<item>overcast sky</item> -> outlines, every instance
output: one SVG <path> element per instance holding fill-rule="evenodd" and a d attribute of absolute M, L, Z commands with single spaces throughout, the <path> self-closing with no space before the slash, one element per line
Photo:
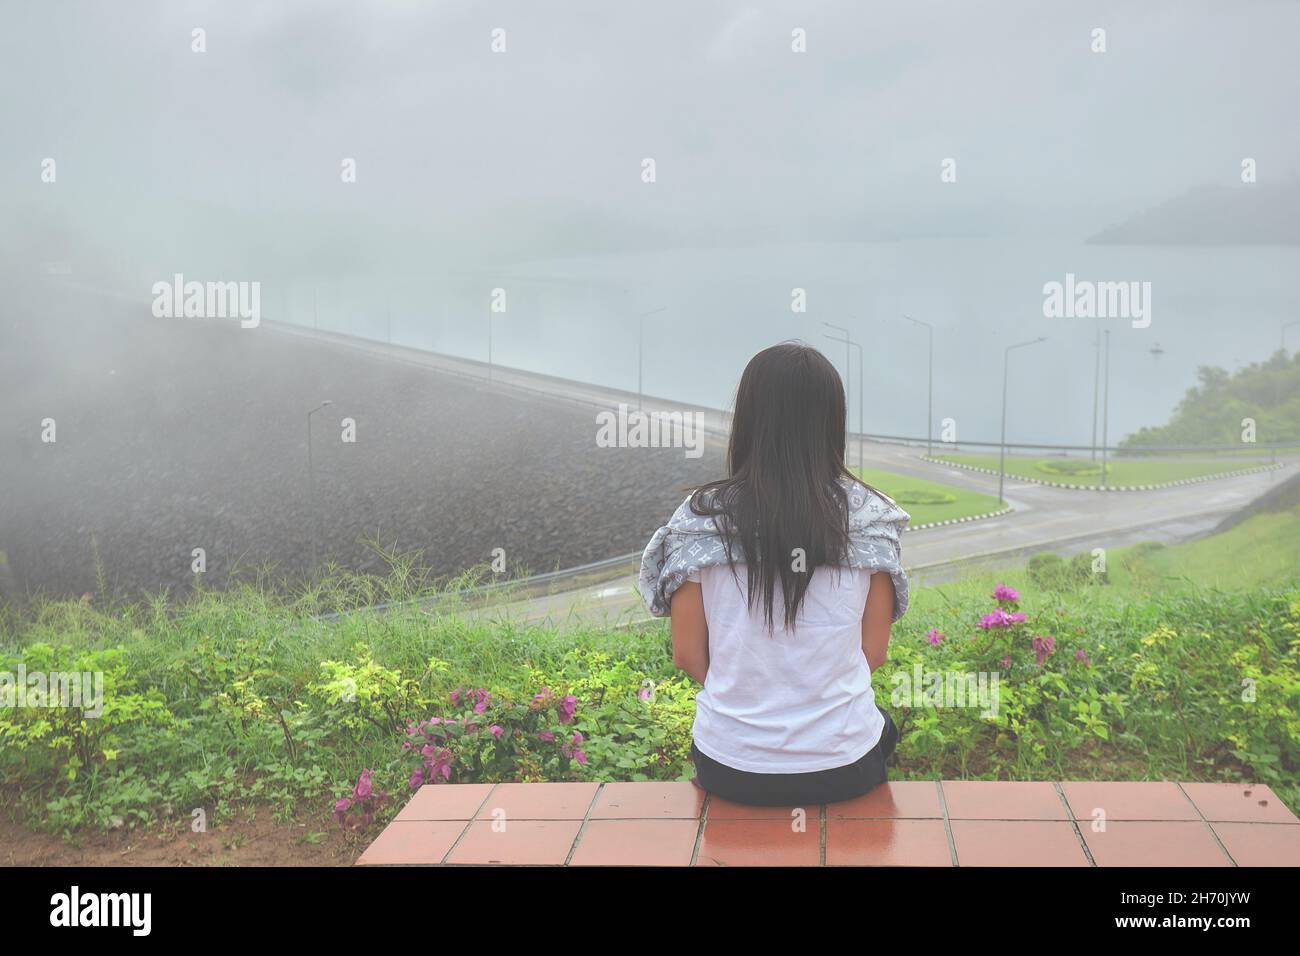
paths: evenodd
<path fill-rule="evenodd" d="M 174 204 L 211 204 L 231 212 L 231 235 L 207 227 L 204 241 L 213 245 L 318 237 L 357 221 L 445 233 L 471 231 L 484 243 L 581 207 L 578 225 L 596 252 L 625 229 L 720 238 L 789 225 L 795 234 L 831 222 L 833 238 L 943 233 L 1049 232 L 1076 238 L 1202 183 L 1234 184 L 1242 157 L 1257 158 L 1262 183 L 1297 175 L 1300 5 L 1294 2 L 913 2 L 889 4 L 820 0 L 799 3 L 456 0 L 449 2 L 70 2 L 3 0 L 0 38 L 0 203 L 29 210 L 40 201 L 75 233 L 118 234 L 123 245 L 191 227 Z M 58 163 L 57 199 L 39 179 L 45 156 Z M 238 229 L 247 213 L 272 232 L 253 238 Z M 340 183 L 342 158 L 357 159 L 357 184 Z M 940 162 L 957 159 L 958 183 L 940 183 Z M 656 159 L 657 183 L 642 184 L 640 162 Z M 807 53 L 790 52 L 794 28 L 807 30 Z M 191 52 L 191 30 L 205 29 L 207 53 Z M 505 29 L 507 52 L 493 54 L 491 30 Z M 1096 27 L 1106 29 L 1106 53 L 1090 51 Z"/>

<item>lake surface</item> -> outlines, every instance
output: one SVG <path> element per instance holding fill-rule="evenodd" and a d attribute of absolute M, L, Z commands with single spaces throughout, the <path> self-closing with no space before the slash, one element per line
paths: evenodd
<path fill-rule="evenodd" d="M 867 432 L 924 436 L 926 428 L 926 332 L 901 318 L 904 312 L 935 325 L 935 437 L 944 418 L 955 419 L 958 441 L 998 440 L 1004 347 L 1043 335 L 1048 341 L 1011 353 L 1008 440 L 1086 444 L 1092 439 L 1096 329 L 1111 329 L 1110 441 L 1142 426 L 1164 424 L 1203 364 L 1232 368 L 1265 358 L 1278 347 L 1281 323 L 1300 316 L 1300 247 L 1101 247 L 1053 240 L 953 239 L 867 243 L 709 248 L 522 262 L 476 273 L 352 277 L 294 284 L 280 298 L 289 321 L 486 360 L 489 296 L 496 286 L 506 289 L 506 312 L 492 316 L 494 361 L 503 365 L 620 388 L 637 389 L 638 313 L 667 308 L 645 321 L 644 382 L 645 393 L 715 407 L 728 407 L 741 370 L 755 350 L 793 337 L 820 346 L 842 369 L 845 347 L 826 338 L 825 321 L 848 328 L 865 346 Z M 1045 318 L 1043 284 L 1064 281 L 1068 272 L 1087 282 L 1151 282 L 1150 326 L 1136 329 L 1128 318 Z M 791 311 L 793 288 L 806 289 L 807 312 Z M 1291 329 L 1290 348 L 1300 347 L 1300 329 Z M 856 430 L 858 399 L 850 400 Z"/>

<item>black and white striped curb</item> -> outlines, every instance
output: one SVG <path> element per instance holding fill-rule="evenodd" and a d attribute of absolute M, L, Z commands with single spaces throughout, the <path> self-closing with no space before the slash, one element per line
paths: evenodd
<path fill-rule="evenodd" d="M 1108 492 L 1125 491 L 1145 491 L 1169 488 L 1269 471 L 1285 467 L 1285 462 L 1277 462 L 1272 464 L 1153 484 L 1135 485 L 1092 485 L 1069 483 L 1040 479 L 1007 472 L 1006 478 L 1013 480 L 1066 489 Z M 995 476 L 999 474 L 997 470 L 926 456 L 920 456 L 923 461 L 946 466 Z"/>
<path fill-rule="evenodd" d="M 1015 509 L 1008 507 L 997 511 L 946 520 L 930 522 L 919 525 L 906 527 L 906 531 L 916 531 L 999 517 L 1010 513 Z"/>

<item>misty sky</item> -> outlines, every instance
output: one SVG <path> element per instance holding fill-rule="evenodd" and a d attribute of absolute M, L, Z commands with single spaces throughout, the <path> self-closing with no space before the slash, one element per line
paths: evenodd
<path fill-rule="evenodd" d="M 1292 121 L 1300 87 L 1295 61 L 1300 4 L 1285 2 L 947 3 L 865 4 L 854 0 L 772 3 L 447 2 L 5 2 L 0 5 L 0 205 L 11 208 L 4 250 L 25 249 L 13 223 L 108 244 L 122 260 L 178 242 L 195 254 L 333 268 L 353 255 L 397 248 L 419 264 L 420 237 L 454 237 L 487 258 L 543 255 L 556 221 L 569 223 L 568 250 L 647 242 L 736 241 L 757 235 L 814 236 L 825 226 L 835 238 L 930 234 L 1047 233 L 1079 237 L 1200 184 L 1235 184 L 1241 156 L 1256 157 L 1262 182 L 1296 177 L 1300 126 Z M 58 160 L 57 197 L 38 178 L 44 156 Z M 338 179 L 342 157 L 356 157 L 359 182 L 345 188 Z M 939 162 L 950 155 L 958 160 L 958 184 L 939 183 Z M 659 164 L 655 186 L 641 184 L 639 162 L 649 155 Z M 807 29 L 808 53 L 790 53 L 792 28 Z M 1107 53 L 1090 52 L 1092 28 L 1107 29 Z M 192 28 L 207 30 L 207 53 L 191 53 Z M 507 53 L 489 51 L 494 27 L 506 29 Z"/>

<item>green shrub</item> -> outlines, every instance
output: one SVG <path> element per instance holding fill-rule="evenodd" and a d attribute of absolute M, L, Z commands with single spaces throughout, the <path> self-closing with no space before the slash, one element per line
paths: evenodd
<path fill-rule="evenodd" d="M 1075 478 L 1091 476 L 1100 476 L 1102 472 L 1102 465 L 1096 461 L 1077 459 L 1044 459 L 1036 462 L 1036 468 L 1049 475 Z"/>
<path fill-rule="evenodd" d="M 354 791 L 361 770 L 373 770 L 374 787 L 403 795 L 416 766 L 406 733 L 437 718 L 462 727 L 438 737 L 433 766 L 451 780 L 679 780 L 687 776 L 696 684 L 672 666 L 669 627 L 552 629 L 400 608 L 388 613 L 350 612 L 323 623 L 298 603 L 251 590 L 101 611 L 75 602 L 51 602 L 0 615 L 0 671 L 101 671 L 105 676 L 104 711 L 97 719 L 71 708 L 0 708 L 0 792 L 35 825 L 68 832 L 84 827 L 133 826 L 203 808 L 211 822 L 244 805 L 269 805 L 282 817 L 325 810 Z M 922 671 L 998 674 L 1000 702 L 995 716 L 969 707 L 893 707 L 902 734 L 896 776 L 929 779 L 937 777 L 1261 780 L 1295 807 L 1300 786 L 1300 592 L 1290 589 L 1208 590 L 1182 583 L 1148 594 L 1079 587 L 1093 576 L 1090 556 L 1039 554 L 1027 563 L 1025 596 L 1000 587 L 998 616 L 989 611 L 988 585 L 978 578 L 914 592 L 912 610 L 895 627 L 888 662 L 872 675 L 878 701 L 888 709 L 900 676 Z"/>
<path fill-rule="evenodd" d="M 957 499 L 955 495 L 945 492 L 924 489 L 904 488 L 892 496 L 897 503 L 907 505 L 940 505 L 954 503 Z"/>

